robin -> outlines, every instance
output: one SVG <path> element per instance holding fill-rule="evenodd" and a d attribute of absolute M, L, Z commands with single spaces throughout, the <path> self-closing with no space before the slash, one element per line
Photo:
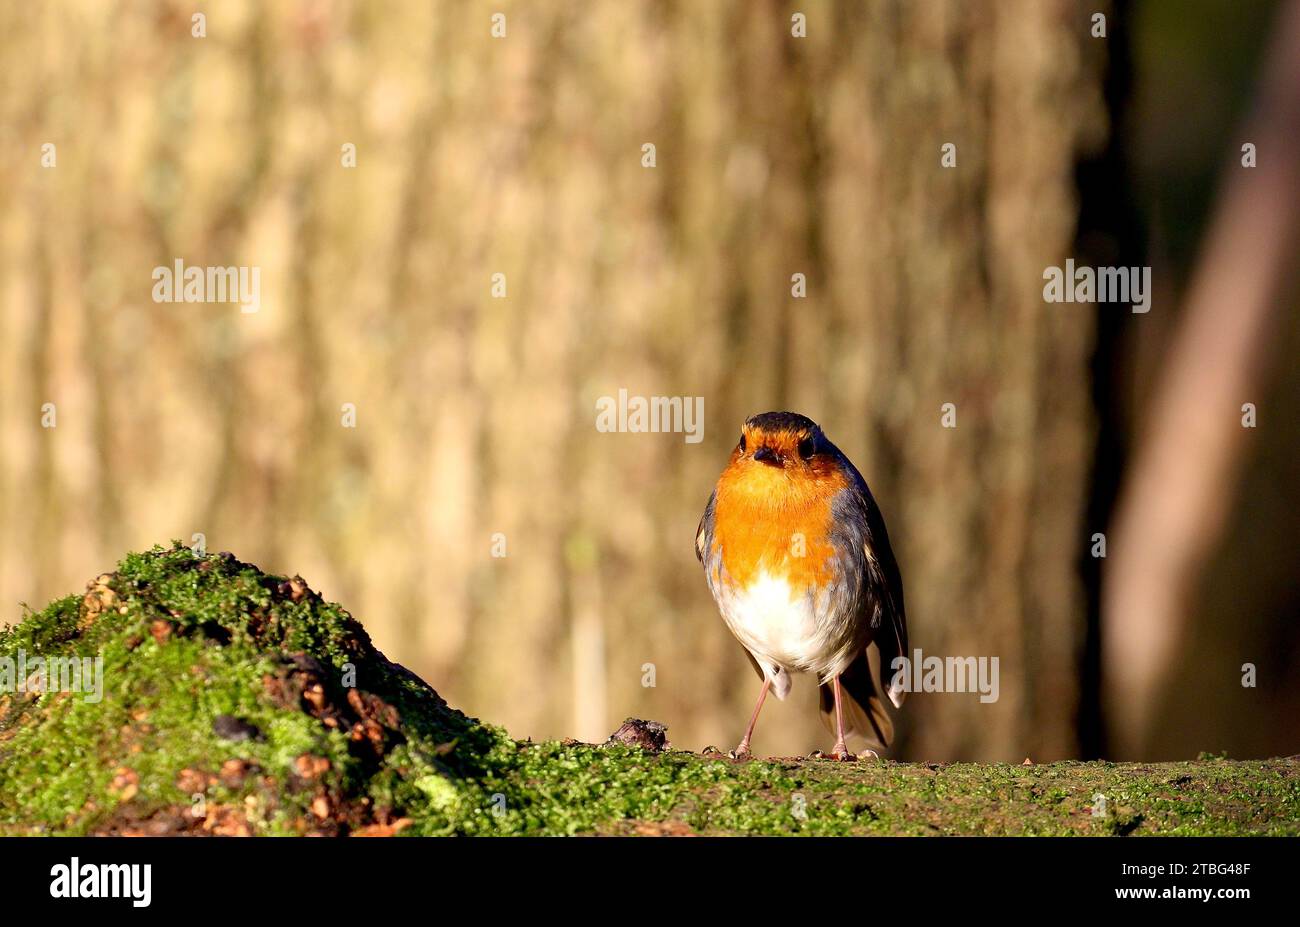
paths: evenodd
<path fill-rule="evenodd" d="M 851 760 L 845 737 L 854 733 L 887 747 L 894 731 L 880 694 L 884 691 L 897 709 L 905 697 L 902 685 L 889 686 L 892 661 L 908 652 L 901 578 L 881 514 L 861 474 L 810 418 L 792 412 L 767 412 L 749 418 L 708 502 L 696 534 L 696 549 L 711 591 L 728 628 L 745 649 L 762 683 L 749 725 L 733 755 L 747 757 L 754 727 L 769 689 L 784 701 L 796 672 L 814 673 L 818 677 L 822 720 L 835 732 L 834 759 Z"/>

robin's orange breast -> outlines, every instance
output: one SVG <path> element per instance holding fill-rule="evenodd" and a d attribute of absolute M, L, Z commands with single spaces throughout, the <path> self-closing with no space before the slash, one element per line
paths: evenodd
<path fill-rule="evenodd" d="M 792 590 L 821 588 L 834 580 L 836 550 L 832 542 L 833 500 L 848 483 L 841 474 L 833 472 L 795 479 L 778 469 L 759 466 L 727 469 L 719 481 L 716 499 L 713 544 L 721 556 L 714 561 L 714 570 L 721 566 L 722 579 L 746 589 L 762 574 L 785 579 Z"/>

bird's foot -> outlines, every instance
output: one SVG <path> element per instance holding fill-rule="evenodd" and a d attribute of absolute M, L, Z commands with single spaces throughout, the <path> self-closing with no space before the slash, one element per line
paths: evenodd
<path fill-rule="evenodd" d="M 751 758 L 752 756 L 748 743 L 743 742 L 727 754 L 730 758 L 736 760 L 743 760 Z"/>
<path fill-rule="evenodd" d="M 841 745 L 833 748 L 830 752 L 815 750 L 808 755 L 807 759 L 826 759 L 838 761 L 853 761 L 857 759 L 853 754 L 849 752 L 845 746 Z"/>
<path fill-rule="evenodd" d="M 857 759 L 861 760 L 872 759 L 879 759 L 879 755 L 876 751 L 869 749 L 865 749 L 857 754 Z"/>

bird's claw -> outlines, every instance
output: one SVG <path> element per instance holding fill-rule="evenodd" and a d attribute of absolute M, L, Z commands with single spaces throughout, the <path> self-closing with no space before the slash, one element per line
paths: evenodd
<path fill-rule="evenodd" d="M 742 744 L 728 753 L 729 757 L 734 760 L 743 760 L 751 758 L 752 755 L 748 745 Z"/>

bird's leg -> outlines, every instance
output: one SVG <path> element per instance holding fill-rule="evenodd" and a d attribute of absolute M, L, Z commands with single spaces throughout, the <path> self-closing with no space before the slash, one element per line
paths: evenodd
<path fill-rule="evenodd" d="M 752 734 L 763 703 L 771 685 L 771 680 L 765 677 L 745 734 L 740 743 L 733 753 L 736 759 L 740 759 L 749 755 L 749 747 Z"/>
<path fill-rule="evenodd" d="M 833 758 L 841 761 L 855 759 L 854 755 L 847 750 L 844 731 L 842 709 L 842 695 L 839 675 L 833 678 L 833 688 L 837 739 L 831 753 Z"/>

